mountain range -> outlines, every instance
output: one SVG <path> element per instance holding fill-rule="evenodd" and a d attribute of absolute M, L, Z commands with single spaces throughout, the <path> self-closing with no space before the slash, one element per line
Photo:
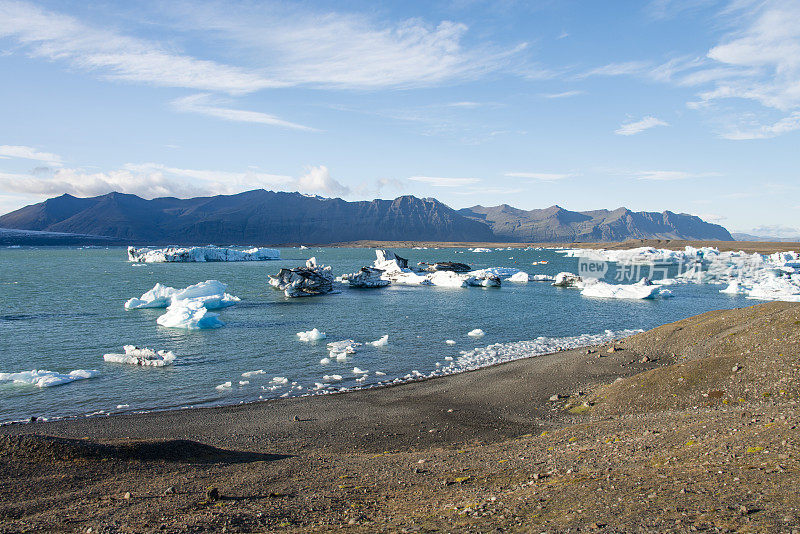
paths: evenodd
<path fill-rule="evenodd" d="M 100 237 L 120 242 L 160 244 L 245 244 L 336 243 L 361 240 L 392 241 L 531 242 L 620 241 L 630 238 L 659 238 L 713 240 L 733 240 L 726 228 L 687 214 L 635 212 L 626 209 L 574 212 L 555 206 L 540 210 L 525 211 L 506 205 L 491 207 L 477 206 L 456 211 L 435 199 L 402 196 L 395 199 L 350 202 L 337 198 L 326 198 L 295 193 L 255 190 L 238 194 L 182 199 L 167 197 L 147 200 L 131 194 L 114 193 L 88 198 L 80 198 L 65 194 L 0 216 L 0 228 Z"/>

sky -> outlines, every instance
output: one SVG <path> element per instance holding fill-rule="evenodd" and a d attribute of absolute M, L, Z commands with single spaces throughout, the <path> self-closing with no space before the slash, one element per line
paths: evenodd
<path fill-rule="evenodd" d="M 118 191 L 147 197 L 228 194 L 261 188 L 359 200 L 413 195 L 436 198 L 455 208 L 506 203 L 526 210 L 557 204 L 569 210 L 627 209 L 692 213 L 736 231 L 781 237 L 800 236 L 800 0 L 667 0 L 598 2 L 562 0 L 294 1 L 93 2 L 0 0 L 0 214 L 65 193 L 87 197 Z"/>

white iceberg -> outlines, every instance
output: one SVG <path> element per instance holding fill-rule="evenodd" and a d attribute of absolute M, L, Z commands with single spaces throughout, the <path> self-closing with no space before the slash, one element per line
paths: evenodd
<path fill-rule="evenodd" d="M 343 379 L 342 375 L 337 374 L 333 374 L 331 375 L 325 375 L 323 376 L 323 380 L 328 381 L 339 381 Z"/>
<path fill-rule="evenodd" d="M 376 288 L 388 286 L 391 282 L 389 280 L 382 278 L 384 271 L 373 267 L 362 267 L 358 272 L 350 274 L 341 275 L 341 282 L 347 282 L 352 288 Z"/>
<path fill-rule="evenodd" d="M 240 375 L 245 378 L 253 377 L 253 376 L 266 374 L 265 373 L 265 371 L 261 369 L 258 370 L 245 372 Z"/>
<path fill-rule="evenodd" d="M 348 354 L 352 354 L 356 352 L 358 348 L 362 346 L 362 344 L 351 339 L 327 343 L 327 348 L 330 354 L 330 358 L 334 358 L 340 361 L 344 360 Z"/>
<path fill-rule="evenodd" d="M 578 288 L 582 287 L 582 278 L 575 274 L 567 272 L 561 272 L 556 275 L 552 285 L 557 287 L 561 287 Z"/>
<path fill-rule="evenodd" d="M 445 343 L 449 345 L 455 345 L 456 343 L 456 341 L 451 339 L 447 339 L 449 340 L 445 340 Z"/>
<path fill-rule="evenodd" d="M 128 258 L 130 262 L 145 263 L 186 262 L 226 262 L 280 260 L 280 251 L 272 248 L 253 248 L 245 250 L 207 246 L 208 247 L 172 247 L 156 249 L 128 247 Z"/>
<path fill-rule="evenodd" d="M 216 386 L 215 387 L 216 390 L 221 391 L 227 390 L 232 388 L 232 382 L 228 381 Z"/>
<path fill-rule="evenodd" d="M 325 332 L 321 332 L 316 327 L 311 330 L 297 333 L 297 336 L 301 342 L 312 342 L 321 340 L 327 337 Z"/>
<path fill-rule="evenodd" d="M 284 377 L 277 376 L 272 378 L 271 382 L 275 384 L 281 385 L 285 385 L 289 383 L 289 380 L 285 377 Z"/>
<path fill-rule="evenodd" d="M 383 336 L 377 340 L 370 342 L 366 344 L 375 347 L 380 347 L 388 345 L 388 341 L 389 337 L 388 335 Z"/>
<path fill-rule="evenodd" d="M 33 370 L 15 373 L 0 373 L 0 383 L 5 382 L 11 382 L 17 384 L 21 384 L 32 385 L 41 388 L 57 386 L 67 384 L 77 380 L 87 379 L 95 377 L 99 375 L 99 370 L 84 370 L 82 369 L 74 370 L 66 374 L 45 370 L 37 370 Z"/>
<path fill-rule="evenodd" d="M 359 367 L 354 367 L 352 371 L 354 375 L 367 374 L 369 373 L 369 371 L 360 369 Z"/>
<path fill-rule="evenodd" d="M 492 250 L 488 248 L 477 247 L 475 248 L 468 249 L 472 252 L 481 253 L 485 253 L 492 252 Z"/>
<path fill-rule="evenodd" d="M 651 284 L 646 278 L 634 284 L 611 284 L 598 280 L 586 282 L 580 294 L 587 297 L 618 299 L 652 299 L 659 295 L 660 291 L 667 291 L 663 295 L 672 294 L 667 290 L 661 290 L 659 286 Z"/>
<path fill-rule="evenodd" d="M 123 345 L 124 354 L 114 353 L 104 354 L 103 359 L 108 362 L 119 363 L 142 366 L 162 367 L 172 364 L 176 358 L 174 352 L 163 350 L 155 350 L 147 348 L 140 348 L 133 345 Z"/>
<path fill-rule="evenodd" d="M 551 275 L 541 274 L 536 274 L 534 275 L 530 275 L 529 277 L 529 281 L 540 282 L 555 282 L 555 277 Z"/>
<path fill-rule="evenodd" d="M 526 283 L 532 280 L 529 274 L 523 271 L 520 271 L 515 274 L 507 278 L 507 281 L 517 283 Z"/>
<path fill-rule="evenodd" d="M 485 333 L 482 329 L 478 328 L 476 328 L 468 333 L 467 335 L 471 337 L 475 337 L 477 338 L 482 337 L 486 334 Z"/>
<path fill-rule="evenodd" d="M 208 309 L 217 309 L 232 306 L 241 300 L 237 297 L 226 293 L 227 285 L 216 280 L 209 280 L 192 285 L 180 290 L 157 283 L 153 288 L 138 298 L 131 298 L 125 304 L 125 309 L 158 308 L 165 308 L 178 301 L 184 301 L 191 300 L 200 302 Z"/>
<path fill-rule="evenodd" d="M 219 319 L 219 314 L 209 312 L 202 302 L 191 300 L 174 301 L 167 309 L 166 313 L 157 318 L 157 324 L 165 327 L 174 328 L 179 328 L 192 330 L 218 328 L 226 324 Z"/>

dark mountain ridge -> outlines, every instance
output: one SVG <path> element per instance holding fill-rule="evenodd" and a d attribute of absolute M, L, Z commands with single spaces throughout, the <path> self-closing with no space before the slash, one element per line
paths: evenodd
<path fill-rule="evenodd" d="M 506 205 L 487 207 L 477 206 L 456 211 L 435 199 L 402 196 L 395 199 L 350 202 L 337 198 L 326 198 L 295 193 L 255 190 L 237 194 L 183 199 L 165 197 L 147 200 L 131 194 L 114 193 L 88 198 L 78 198 L 67 194 L 25 207 L 0 217 L 0 228 L 100 236 L 130 243 L 173 244 L 248 244 L 331 243 L 363 240 L 386 241 L 542 242 L 593 241 L 619 241 L 631 238 L 661 238 L 733 240 L 722 226 L 707 223 L 694 216 L 666 211 L 662 213 L 632 212 L 626 209 L 574 212 L 555 206 L 546 209 L 525 211 Z"/>

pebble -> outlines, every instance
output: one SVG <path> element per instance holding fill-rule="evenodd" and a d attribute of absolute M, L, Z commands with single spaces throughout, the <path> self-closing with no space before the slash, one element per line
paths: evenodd
<path fill-rule="evenodd" d="M 126 492 L 123 496 L 123 499 L 128 500 L 132 499 L 131 498 L 131 494 L 130 492 Z"/>

